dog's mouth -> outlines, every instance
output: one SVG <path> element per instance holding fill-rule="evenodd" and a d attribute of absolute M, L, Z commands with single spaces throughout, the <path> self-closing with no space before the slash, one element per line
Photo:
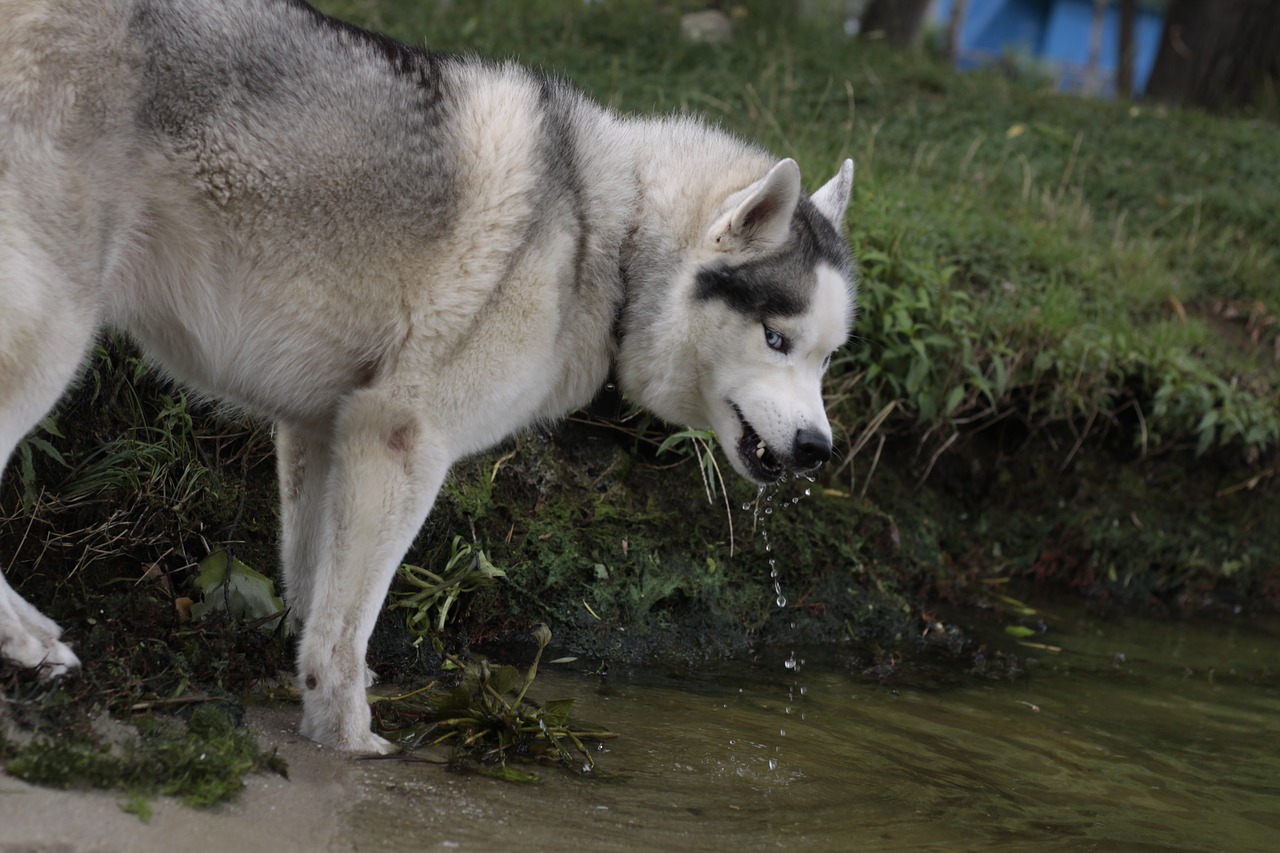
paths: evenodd
<path fill-rule="evenodd" d="M 785 465 L 760 436 L 746 419 L 736 404 L 732 406 L 741 426 L 741 435 L 736 448 L 740 459 L 753 480 L 759 483 L 772 483 L 780 479 L 785 472 Z"/>

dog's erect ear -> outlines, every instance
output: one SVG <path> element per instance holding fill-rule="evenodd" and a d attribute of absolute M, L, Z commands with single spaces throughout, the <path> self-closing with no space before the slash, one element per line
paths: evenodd
<path fill-rule="evenodd" d="M 791 221 L 801 192 L 800 171 L 793 159 L 784 159 L 776 164 L 764 177 L 745 189 L 730 196 L 726 203 L 727 212 L 716 221 L 709 233 L 710 240 L 719 251 L 732 251 L 754 244 L 782 244 L 790 233 Z"/>
<path fill-rule="evenodd" d="M 850 159 L 846 159 L 835 176 L 811 196 L 811 200 L 818 209 L 836 228 L 842 234 L 845 229 L 845 216 L 850 196 L 854 173 L 854 162 Z"/>

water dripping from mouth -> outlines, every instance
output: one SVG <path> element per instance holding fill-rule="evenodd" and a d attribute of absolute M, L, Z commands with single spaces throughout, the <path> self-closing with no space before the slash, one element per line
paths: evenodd
<path fill-rule="evenodd" d="M 753 530 L 758 530 L 763 543 L 776 607 L 781 610 L 787 607 L 788 601 L 782 587 L 782 575 L 769 533 L 769 522 L 774 515 L 775 507 L 780 512 L 799 503 L 802 497 L 812 497 L 812 487 L 804 487 L 803 495 L 781 496 L 775 504 L 774 498 L 778 487 L 760 488 L 753 504 L 744 504 L 744 509 L 753 508 Z M 796 680 L 804 662 L 792 650 L 782 664 L 791 675 L 784 711 L 785 715 L 797 715 L 802 721 L 806 717 L 804 704 L 807 688 Z M 811 484 L 815 482 L 815 477 L 805 474 L 795 473 L 791 479 L 797 481 L 803 478 Z M 776 759 L 770 759 L 769 765 L 772 770 L 778 765 Z M 786 738 L 786 729 L 779 728 L 779 738 Z M 793 621 L 790 626 L 795 629 L 796 625 Z"/>
<path fill-rule="evenodd" d="M 774 498 L 778 491 L 778 486 L 767 487 L 760 486 L 754 502 L 743 503 L 743 510 L 752 509 L 752 531 L 758 531 L 763 544 L 776 607 L 781 610 L 788 606 L 788 599 L 783 590 L 782 575 L 770 536 L 769 524 L 774 515 L 775 507 L 780 512 L 799 503 L 802 497 L 810 497 L 813 489 L 805 487 L 802 495 L 782 496 L 775 502 Z M 784 662 L 784 667 L 793 675 L 787 690 L 787 701 L 783 709 L 786 715 L 797 715 L 802 721 L 806 716 L 803 704 L 807 689 L 796 680 L 804 661 L 798 657 L 793 649 Z M 810 483 L 816 482 L 812 476 L 797 473 L 790 479 L 799 481 L 802 477 Z M 769 759 L 770 770 L 778 766 L 777 759 Z M 779 737 L 786 738 L 786 729 L 779 729 Z M 795 629 L 796 625 L 793 621 L 790 626 Z"/>

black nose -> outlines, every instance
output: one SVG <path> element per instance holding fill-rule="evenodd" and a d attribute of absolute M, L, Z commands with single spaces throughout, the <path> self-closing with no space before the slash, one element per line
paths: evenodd
<path fill-rule="evenodd" d="M 806 469 L 814 468 L 827 461 L 831 458 L 832 450 L 831 442 L 826 435 L 810 427 L 806 427 L 797 431 L 793 447 L 793 457 L 795 468 Z"/>

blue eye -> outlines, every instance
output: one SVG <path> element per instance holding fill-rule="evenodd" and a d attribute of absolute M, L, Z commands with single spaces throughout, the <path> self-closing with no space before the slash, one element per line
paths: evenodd
<path fill-rule="evenodd" d="M 779 352 L 785 353 L 788 349 L 786 340 L 783 335 L 766 325 L 764 329 L 766 344 L 772 349 Z"/>

